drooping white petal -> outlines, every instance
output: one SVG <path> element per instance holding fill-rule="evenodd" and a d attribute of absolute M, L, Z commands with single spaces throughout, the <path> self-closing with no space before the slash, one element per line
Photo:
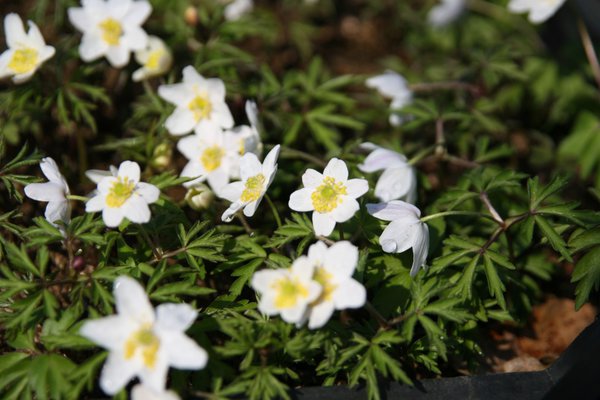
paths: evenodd
<path fill-rule="evenodd" d="M 114 293 L 117 310 L 119 314 L 138 322 L 142 324 L 154 323 L 154 311 L 149 301 L 146 293 L 142 286 L 134 279 L 126 276 L 120 276 L 115 280 L 114 287 Z"/>
<path fill-rule="evenodd" d="M 156 323 L 160 328 L 174 331 L 183 332 L 187 330 L 193 323 L 196 319 L 198 314 L 197 311 L 187 304 L 180 304 L 168 303 L 160 305 L 156 308 Z"/>
<path fill-rule="evenodd" d="M 414 182 L 416 178 L 414 171 L 409 165 L 399 167 L 386 169 L 381 176 L 378 181 L 375 188 L 375 194 L 381 201 L 386 202 L 402 198 L 406 198 L 407 195 L 416 188 Z"/>
<path fill-rule="evenodd" d="M 414 246 L 422 232 L 421 227 L 422 223 L 419 221 L 415 222 L 408 218 L 407 218 L 393 220 L 385 229 L 381 235 L 379 241 L 385 252 L 401 253 Z"/>
<path fill-rule="evenodd" d="M 393 221 L 402 218 L 406 218 L 415 222 L 419 220 L 421 213 L 419 209 L 413 205 L 400 200 L 394 200 L 386 203 L 372 204 L 366 204 L 369 214 L 377 218 L 388 221 Z"/>
<path fill-rule="evenodd" d="M 229 208 L 224 211 L 221 218 L 223 222 L 231 222 L 237 213 L 243 206 L 244 208 L 244 204 L 238 201 L 234 201 L 229 207 Z"/>
<path fill-rule="evenodd" d="M 427 224 L 420 224 L 421 231 L 418 235 L 413 248 L 413 261 L 410 273 L 411 276 L 415 276 L 417 273 L 419 268 L 425 265 L 428 253 L 429 247 L 429 232 Z"/>
<path fill-rule="evenodd" d="M 57 202 L 66 200 L 65 195 L 64 188 L 60 185 L 50 182 L 44 183 L 38 183 L 28 184 L 24 189 L 26 196 L 34 200 L 39 201 L 43 201 L 47 202 L 51 201 L 55 201 Z"/>
<path fill-rule="evenodd" d="M 378 147 L 366 157 L 363 163 L 358 165 L 358 168 L 362 171 L 368 173 L 375 172 L 387 168 L 405 166 L 407 161 L 405 156 L 394 151 Z"/>
<path fill-rule="evenodd" d="M 70 220 L 70 208 L 68 200 L 62 200 L 58 201 L 50 201 L 46 207 L 45 212 L 45 219 L 51 223 L 55 223 L 57 221 L 62 221 L 66 223 Z"/>

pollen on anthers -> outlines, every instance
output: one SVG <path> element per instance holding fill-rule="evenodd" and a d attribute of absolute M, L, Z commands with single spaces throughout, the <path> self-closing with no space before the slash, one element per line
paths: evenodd
<path fill-rule="evenodd" d="M 106 205 L 109 207 L 117 208 L 122 206 L 132 195 L 135 188 L 135 182 L 126 177 L 118 177 L 111 187 L 107 196 L 106 197 Z"/>
<path fill-rule="evenodd" d="M 265 182 L 265 176 L 261 173 L 247 179 L 245 184 L 245 188 L 240 198 L 241 202 L 249 202 L 256 201 L 262 194 Z"/>
<path fill-rule="evenodd" d="M 342 201 L 342 196 L 347 195 L 347 187 L 341 182 L 337 181 L 332 177 L 325 177 L 322 184 L 317 187 L 311 195 L 312 204 L 316 212 L 321 213 L 327 213 L 332 211 L 340 205 Z"/>

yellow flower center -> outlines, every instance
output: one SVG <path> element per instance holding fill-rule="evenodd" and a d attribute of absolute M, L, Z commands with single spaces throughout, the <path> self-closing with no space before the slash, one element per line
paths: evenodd
<path fill-rule="evenodd" d="M 144 65 L 147 69 L 152 70 L 158 70 L 160 66 L 160 61 L 164 53 L 164 51 L 160 49 L 150 52 L 150 53 L 147 60 Z"/>
<path fill-rule="evenodd" d="M 188 107 L 194 114 L 196 121 L 199 121 L 203 119 L 207 119 L 210 115 L 212 111 L 212 105 L 210 101 L 206 95 L 197 95 L 188 105 Z"/>
<path fill-rule="evenodd" d="M 347 194 L 347 189 L 341 182 L 337 182 L 333 177 L 325 177 L 322 184 L 315 189 L 311 196 L 313 206 L 316 212 L 321 213 L 328 213 L 335 209 L 342 201 L 342 196 Z"/>
<path fill-rule="evenodd" d="M 264 174 L 260 173 L 252 177 L 248 178 L 245 184 L 245 188 L 240 198 L 241 201 L 247 203 L 258 200 L 257 199 L 261 196 L 265 181 Z"/>
<path fill-rule="evenodd" d="M 202 164 L 206 172 L 210 172 L 218 168 L 221 164 L 222 158 L 224 157 L 225 153 L 220 146 L 213 146 L 204 150 L 200 158 Z"/>
<path fill-rule="evenodd" d="M 157 355 L 160 345 L 160 341 L 153 331 L 147 327 L 145 327 L 133 333 L 126 341 L 124 347 L 124 357 L 127 361 L 132 358 L 137 354 L 141 354 L 145 366 L 150 369 L 153 369 L 156 363 Z"/>
<path fill-rule="evenodd" d="M 309 292 L 308 288 L 300 283 L 297 279 L 286 277 L 281 279 L 280 279 L 274 283 L 273 288 L 277 293 L 274 301 L 275 305 L 278 309 L 292 308 L 297 304 L 300 299 L 309 297 Z"/>
<path fill-rule="evenodd" d="M 120 23 L 116 20 L 109 17 L 101 22 L 98 26 L 102 32 L 102 39 L 108 44 L 112 46 L 117 46 L 123 33 L 122 27 Z"/>
<path fill-rule="evenodd" d="M 108 207 L 117 208 L 122 206 L 132 195 L 134 191 L 135 185 L 134 181 L 130 180 L 127 177 L 123 178 L 119 176 L 110 189 L 108 194 L 106 198 L 106 204 Z"/>
<path fill-rule="evenodd" d="M 19 49 L 15 51 L 7 67 L 12 70 L 16 74 L 22 74 L 30 72 L 37 66 L 38 56 L 38 51 L 32 48 L 27 48 L 23 49 Z"/>
<path fill-rule="evenodd" d="M 333 275 L 326 270 L 325 268 L 321 267 L 316 267 L 314 274 L 313 279 L 322 286 L 322 291 L 319 297 L 313 302 L 313 306 L 324 301 L 331 301 L 333 292 L 335 291 L 338 286 L 332 282 Z"/>

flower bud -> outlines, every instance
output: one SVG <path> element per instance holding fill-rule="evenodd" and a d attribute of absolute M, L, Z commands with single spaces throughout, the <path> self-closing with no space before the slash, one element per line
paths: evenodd
<path fill-rule="evenodd" d="M 172 156 L 172 146 L 168 142 L 164 142 L 155 147 L 150 165 L 156 170 L 161 171 L 166 169 L 170 164 Z"/>
<path fill-rule="evenodd" d="M 198 22 L 198 14 L 197 9 L 193 6 L 188 6 L 185 11 L 184 14 L 184 20 L 187 25 L 191 26 L 195 26 Z"/>
<path fill-rule="evenodd" d="M 193 209 L 197 211 L 205 210 L 211 205 L 213 201 L 215 196 L 208 186 L 202 184 L 198 184 L 198 185 L 191 187 L 186 194 L 185 199 L 188 205 Z"/>

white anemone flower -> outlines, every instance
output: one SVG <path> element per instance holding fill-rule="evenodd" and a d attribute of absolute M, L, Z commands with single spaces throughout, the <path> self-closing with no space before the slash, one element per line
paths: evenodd
<path fill-rule="evenodd" d="M 189 161 L 182 171 L 181 177 L 196 178 L 183 184 L 188 188 L 202 182 L 207 181 L 213 191 L 219 196 L 219 190 L 229 183 L 230 179 L 236 177 L 239 173 L 239 160 L 238 145 L 235 137 L 231 133 L 225 132 L 218 128 L 207 130 L 201 135 L 193 134 L 183 138 L 177 144 L 178 149 Z"/>
<path fill-rule="evenodd" d="M 252 11 L 254 4 L 253 0 L 234 0 L 227 4 L 224 11 L 224 16 L 226 20 L 231 21 L 235 21 L 239 19 L 246 14 Z"/>
<path fill-rule="evenodd" d="M 266 156 L 262 164 L 254 153 L 245 153 L 240 162 L 240 169 L 241 181 L 231 183 L 222 188 L 219 194 L 222 197 L 232 202 L 228 209 L 223 213 L 222 218 L 223 222 L 230 222 L 238 211 L 243 208 L 244 215 L 248 217 L 252 217 L 270 185 L 272 182 L 277 170 L 277 161 L 280 149 L 280 145 L 276 145 Z"/>
<path fill-rule="evenodd" d="M 303 212 L 313 211 L 312 218 L 314 228 L 316 235 L 328 236 L 332 233 L 336 224 L 349 220 L 359 209 L 359 205 L 356 199 L 368 192 L 368 182 L 363 179 L 348 179 L 348 170 L 344 161 L 334 158 L 327 164 L 322 174 L 313 169 L 307 169 L 301 178 L 305 187 L 292 193 L 289 200 L 289 207 L 293 210 Z"/>
<path fill-rule="evenodd" d="M 197 312 L 188 304 L 164 304 L 153 309 L 143 288 L 136 280 L 126 276 L 120 276 L 115 280 L 114 295 L 118 314 L 94 320 L 88 320 L 81 327 L 80 334 L 110 352 L 100 377 L 100 386 L 106 394 L 113 395 L 120 391 L 130 380 L 137 376 L 151 390 L 159 393 L 164 391 L 169 366 L 179 369 L 195 370 L 204 368 L 208 359 L 208 353 L 183 333 L 190 327 L 197 317 Z"/>
<path fill-rule="evenodd" d="M 466 7 L 466 0 L 440 0 L 439 4 L 432 7 L 427 16 L 428 24 L 435 28 L 441 28 L 451 24 L 457 20 L 463 13 Z"/>
<path fill-rule="evenodd" d="M 384 170 L 375 187 L 375 194 L 377 198 L 384 202 L 399 199 L 403 199 L 409 203 L 414 204 L 416 200 L 417 192 L 417 187 L 416 174 L 414 169 L 407 161 L 405 156 L 394 151 L 377 146 L 371 143 L 363 143 L 360 147 L 372 151 L 358 167 L 362 171 L 368 173 Z"/>
<path fill-rule="evenodd" d="M 137 384 L 132 388 L 131 393 L 131 400 L 180 400 L 180 398 L 175 392 L 171 390 L 167 390 L 157 391 L 143 384 Z"/>
<path fill-rule="evenodd" d="M 86 212 L 95 212 L 102 211 L 102 215 L 104 222 L 107 227 L 117 227 L 122 221 L 124 217 L 135 223 L 145 223 L 149 221 L 151 217 L 150 209 L 148 205 L 157 201 L 161 191 L 155 186 L 148 183 L 140 182 L 140 166 L 135 162 L 129 161 L 125 161 L 120 164 L 116 176 L 110 175 L 105 176 L 98 182 L 95 196 L 90 199 L 86 204 Z"/>
<path fill-rule="evenodd" d="M 293 262 L 292 266 L 286 269 L 262 270 L 255 273 L 252 278 L 251 287 L 261 295 L 257 308 L 264 314 L 270 316 L 280 314 L 284 321 L 301 325 L 305 317 L 305 313 L 309 304 L 317 299 L 321 293 L 322 289 L 320 285 L 312 279 L 315 265 L 305 256 L 301 256 Z"/>
<path fill-rule="evenodd" d="M 20 84 L 29 80 L 41 65 L 55 54 L 54 47 L 46 45 L 43 37 L 36 24 L 28 20 L 29 30 L 26 34 L 22 19 L 16 14 L 12 13 L 5 16 L 4 21 L 4 27 L 6 42 L 8 49 L 0 55 L 0 78 L 11 76 L 14 83 Z"/>
<path fill-rule="evenodd" d="M 566 0 L 511 0 L 508 5 L 509 10 L 514 13 L 529 13 L 529 21 L 536 24 L 544 22 L 556 13 L 556 12 L 563 4 Z"/>
<path fill-rule="evenodd" d="M 383 74 L 374 76 L 366 80 L 366 86 L 375 89 L 383 96 L 391 99 L 391 105 L 390 103 L 391 113 L 389 119 L 390 124 L 393 126 L 400 126 L 407 118 L 397 114 L 399 110 L 412 102 L 413 94 L 409 87 L 405 78 L 393 71 L 388 70 Z"/>
<path fill-rule="evenodd" d="M 147 46 L 143 49 L 139 50 L 135 52 L 135 59 L 142 67 L 133 72 L 132 81 L 140 81 L 165 74 L 171 67 L 173 59 L 170 49 L 166 45 L 163 40 L 155 36 L 149 36 Z"/>
<path fill-rule="evenodd" d="M 358 248 L 347 241 L 340 241 L 329 247 L 320 241 L 310 246 L 307 259 L 315 265 L 313 279 L 321 285 L 322 289 L 320 296 L 310 304 L 308 312 L 308 328 L 315 329 L 324 326 L 331 317 L 335 310 L 339 310 L 362 307 L 366 301 L 366 290 L 363 285 L 352 278 L 354 272 L 358 262 Z"/>
<path fill-rule="evenodd" d="M 56 224 L 56 221 L 61 221 L 67 224 L 70 220 L 70 216 L 71 212 L 70 203 L 67 197 L 70 193 L 69 187 L 65 179 L 60 172 L 56 163 L 52 158 L 46 157 L 41 160 L 40 167 L 44 175 L 49 181 L 45 183 L 36 183 L 28 184 L 24 189 L 26 196 L 34 200 L 39 201 L 48 202 L 45 212 L 45 217 L 48 222 L 62 230 L 62 227 Z"/>
<path fill-rule="evenodd" d="M 232 115 L 225 101 L 226 88 L 222 80 L 217 78 L 206 79 L 191 66 L 183 68 L 183 82 L 169 85 L 161 85 L 158 89 L 159 96 L 177 107 L 167 119 L 164 125 L 170 134 L 178 136 L 189 133 L 193 130 L 200 135 L 208 131 L 213 131 L 217 129 L 228 129 L 233 127 L 234 123 Z"/>
<path fill-rule="evenodd" d="M 421 211 L 413 205 L 399 200 L 395 200 L 387 203 L 373 204 L 367 204 L 368 212 L 373 216 L 379 219 L 391 222 L 384 230 L 379 239 L 379 242 L 384 252 L 391 253 L 402 253 L 411 247 L 413 251 L 413 261 L 410 273 L 411 276 L 415 276 L 420 268 L 425 265 L 429 247 L 429 230 L 427 225 L 420 220 Z"/>
<path fill-rule="evenodd" d="M 116 68 L 121 68 L 129 63 L 131 52 L 144 49 L 148 41 L 148 36 L 141 26 L 151 14 L 152 8 L 149 2 L 145 0 L 81 0 L 82 7 L 73 7 L 68 9 L 68 16 L 70 21 L 83 35 L 79 48 L 79 53 L 83 61 L 90 62 L 105 56 L 111 65 Z"/>

